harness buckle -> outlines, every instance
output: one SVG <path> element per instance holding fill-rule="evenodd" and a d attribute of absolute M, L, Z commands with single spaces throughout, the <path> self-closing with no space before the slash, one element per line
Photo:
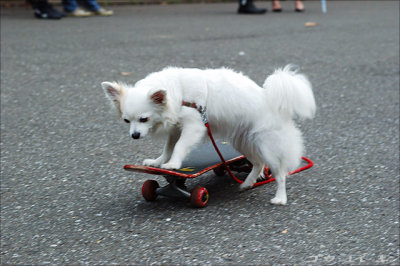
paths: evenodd
<path fill-rule="evenodd" d="M 200 112 L 203 123 L 206 124 L 208 123 L 208 121 L 206 113 L 206 107 L 204 107 L 199 110 Z"/>

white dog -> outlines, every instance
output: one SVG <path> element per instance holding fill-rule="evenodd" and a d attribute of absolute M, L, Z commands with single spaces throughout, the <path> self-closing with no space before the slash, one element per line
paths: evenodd
<path fill-rule="evenodd" d="M 277 70 L 266 79 L 262 88 L 244 75 L 225 68 L 204 70 L 169 67 L 149 75 L 132 86 L 114 82 L 103 82 L 102 86 L 107 96 L 115 105 L 121 117 L 126 123 L 130 123 L 130 134 L 135 140 L 144 137 L 149 133 L 168 136 L 163 152 L 157 159 L 146 159 L 142 164 L 169 169 L 179 169 L 185 157 L 192 147 L 208 136 L 200 111 L 205 111 L 212 133 L 220 138 L 226 139 L 253 164 L 253 169 L 239 188 L 250 189 L 262 172 L 267 163 L 277 180 L 277 193 L 270 203 L 283 205 L 287 203 L 286 186 L 286 175 L 300 165 L 303 148 L 301 132 L 297 129 L 292 119 L 296 117 L 303 118 L 313 118 L 316 107 L 311 85 L 305 76 L 298 74 L 290 65 L 284 68 Z"/>

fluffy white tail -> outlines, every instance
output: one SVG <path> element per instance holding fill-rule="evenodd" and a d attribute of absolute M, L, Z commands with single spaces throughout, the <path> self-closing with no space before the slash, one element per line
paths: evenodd
<path fill-rule="evenodd" d="M 288 65 L 281 69 L 277 70 L 265 80 L 263 86 L 266 91 L 267 99 L 274 109 L 280 113 L 289 117 L 310 118 L 314 116 L 316 110 L 316 106 L 311 84 L 305 76 L 297 73 L 297 72 L 292 65 Z"/>

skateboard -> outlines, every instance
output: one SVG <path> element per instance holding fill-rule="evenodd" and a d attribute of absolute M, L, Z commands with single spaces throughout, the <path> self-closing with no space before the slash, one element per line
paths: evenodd
<path fill-rule="evenodd" d="M 193 149 L 183 162 L 181 169 L 172 170 L 140 165 L 125 165 L 124 169 L 128 171 L 138 172 L 155 175 L 163 175 L 169 184 L 161 188 L 156 180 L 148 180 L 143 183 L 142 190 L 142 195 L 146 201 L 155 201 L 158 195 L 169 197 L 184 198 L 189 199 L 192 206 L 197 207 L 204 207 L 208 204 L 209 196 L 208 192 L 205 187 L 197 186 L 190 192 L 186 188 L 185 183 L 186 179 L 195 178 L 203 174 L 212 170 L 218 176 L 223 176 L 226 172 L 226 167 L 215 150 L 211 142 L 207 142 Z M 222 141 L 215 141 L 226 163 L 230 170 L 230 173 L 235 172 L 239 173 L 243 172 L 248 173 L 252 170 L 252 164 L 241 154 L 234 149 L 229 143 Z M 268 167 L 265 167 L 263 177 L 259 178 L 253 187 L 262 185 L 271 182 L 275 180 Z M 309 159 L 304 157 L 302 159 L 307 164 L 289 174 L 297 173 L 313 166 L 313 162 Z M 241 183 L 244 181 L 232 175 L 236 182 Z"/>

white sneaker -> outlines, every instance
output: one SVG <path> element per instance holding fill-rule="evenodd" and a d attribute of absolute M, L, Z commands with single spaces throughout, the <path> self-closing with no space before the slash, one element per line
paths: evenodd
<path fill-rule="evenodd" d="M 68 16 L 77 17 L 86 17 L 93 16 L 94 14 L 93 12 L 87 11 L 80 8 L 78 8 L 72 12 L 68 12 L 67 14 Z"/>
<path fill-rule="evenodd" d="M 103 16 L 110 16 L 114 14 L 113 10 L 108 10 L 101 7 L 101 8 L 98 9 L 100 10 L 94 11 L 95 16 L 96 15 Z"/>

